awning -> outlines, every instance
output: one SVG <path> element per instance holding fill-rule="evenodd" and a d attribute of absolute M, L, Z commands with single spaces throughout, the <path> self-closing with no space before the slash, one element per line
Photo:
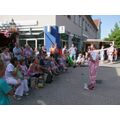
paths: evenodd
<path fill-rule="evenodd" d="M 98 43 L 102 42 L 105 43 L 110 43 L 115 41 L 107 41 L 100 39 L 87 39 L 87 40 L 83 42 L 88 43 L 93 43 L 91 42 Z"/>

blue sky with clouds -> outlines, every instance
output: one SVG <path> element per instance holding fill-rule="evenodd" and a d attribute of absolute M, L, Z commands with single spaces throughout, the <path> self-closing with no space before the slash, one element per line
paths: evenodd
<path fill-rule="evenodd" d="M 115 23 L 120 21 L 120 15 L 93 15 L 93 17 L 92 15 L 93 19 L 101 19 L 102 22 L 101 27 L 101 37 L 102 39 L 108 36 L 108 35 L 111 31 L 112 28 L 113 30 Z"/>

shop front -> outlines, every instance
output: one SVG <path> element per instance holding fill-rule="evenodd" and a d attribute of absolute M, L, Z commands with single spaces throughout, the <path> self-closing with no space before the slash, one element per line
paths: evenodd
<path fill-rule="evenodd" d="M 66 45 L 68 49 L 68 45 L 69 35 L 67 33 L 63 33 L 61 34 L 60 35 L 61 44 L 62 48 Z"/>
<path fill-rule="evenodd" d="M 81 50 L 81 47 L 80 42 L 81 44 L 80 38 L 74 36 L 72 39 L 72 43 L 76 46 L 78 50 Z"/>

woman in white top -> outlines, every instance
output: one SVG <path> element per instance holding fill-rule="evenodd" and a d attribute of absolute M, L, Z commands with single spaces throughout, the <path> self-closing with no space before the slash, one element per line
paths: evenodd
<path fill-rule="evenodd" d="M 99 65 L 99 51 L 97 50 L 96 49 L 95 45 L 92 44 L 91 46 L 91 50 L 89 52 L 89 64 L 88 62 L 89 68 L 88 66 L 89 70 L 89 85 L 88 86 L 89 90 L 93 90 L 95 88 L 96 84 L 96 83 L 97 69 Z"/>
<path fill-rule="evenodd" d="M 9 48 L 5 48 L 2 54 L 1 53 L 1 58 L 6 66 L 10 63 L 11 57 L 9 50 Z"/>
<path fill-rule="evenodd" d="M 5 73 L 5 78 L 7 83 L 11 85 L 15 85 L 17 88 L 15 91 L 15 97 L 19 100 L 20 100 L 23 94 L 24 90 L 24 85 L 19 78 L 18 80 L 17 77 L 17 69 L 15 72 L 15 68 L 16 66 L 18 70 L 18 65 L 17 67 L 18 62 L 17 58 L 12 58 L 9 64 L 7 65 Z"/>

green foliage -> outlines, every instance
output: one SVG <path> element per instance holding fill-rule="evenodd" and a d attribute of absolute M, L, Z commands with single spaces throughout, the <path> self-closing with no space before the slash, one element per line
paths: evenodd
<path fill-rule="evenodd" d="M 110 39 L 108 38 L 104 38 L 105 41 L 110 41 Z"/>
<path fill-rule="evenodd" d="M 111 31 L 111 33 L 107 36 L 109 37 L 104 39 L 107 41 L 114 41 L 115 45 L 115 46 L 120 48 L 120 26 L 117 22 L 114 26 L 114 27 Z"/>

